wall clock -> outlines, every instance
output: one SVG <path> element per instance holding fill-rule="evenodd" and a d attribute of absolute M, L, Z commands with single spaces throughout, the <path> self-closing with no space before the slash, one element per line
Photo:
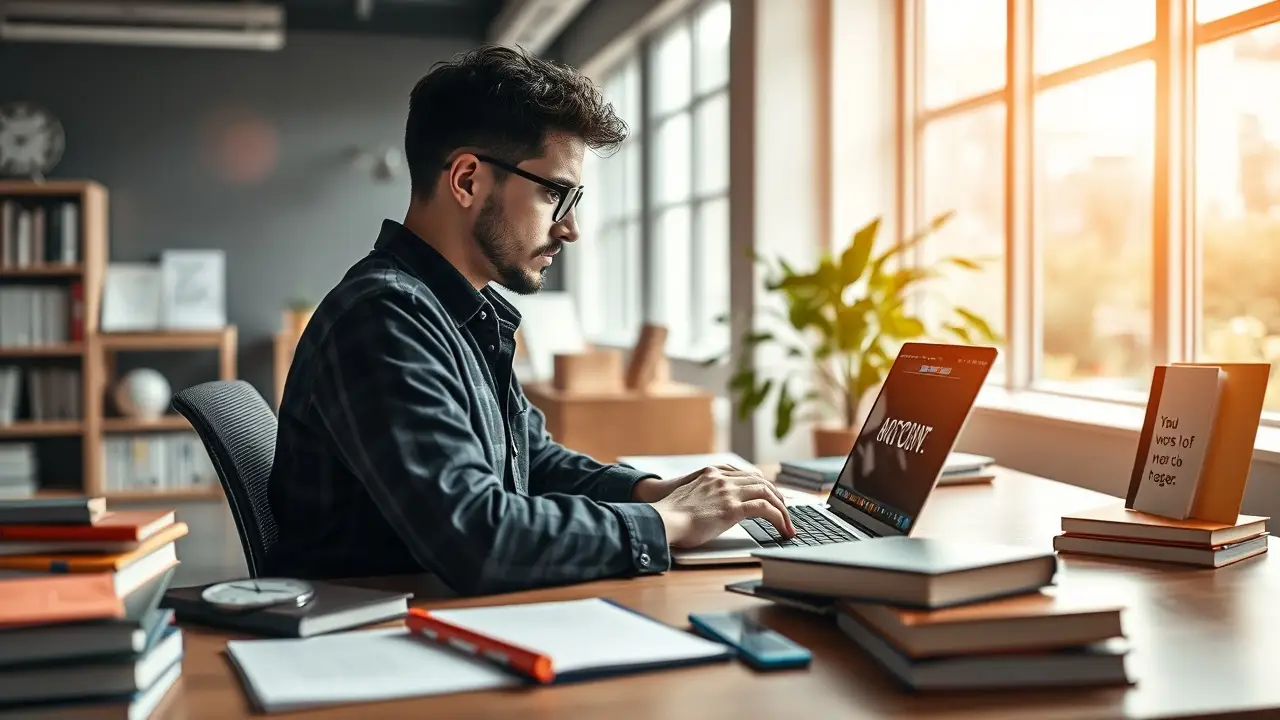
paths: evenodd
<path fill-rule="evenodd" d="M 61 123 L 47 110 L 32 103 L 22 102 L 13 102 L 0 105 L 0 175 L 5 175 L 42 178 L 50 172 L 61 159 L 65 144 L 65 135 Z"/>

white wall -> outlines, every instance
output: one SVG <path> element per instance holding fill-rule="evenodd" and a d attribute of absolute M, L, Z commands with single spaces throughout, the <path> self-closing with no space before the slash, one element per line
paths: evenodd
<path fill-rule="evenodd" d="M 979 408 L 974 412 L 958 444 L 959 449 L 993 456 L 1001 465 L 1109 494 L 1119 498 L 1125 497 L 1138 443 L 1138 430 L 1133 427 L 1113 427 L 1110 418 L 1097 418 L 1099 425 L 994 409 Z M 1273 451 L 1258 451 L 1255 455 L 1241 509 L 1241 513 L 1280 518 L 1280 465 Z M 1260 444 L 1274 443 L 1280 431 L 1264 430 L 1260 435 Z"/>

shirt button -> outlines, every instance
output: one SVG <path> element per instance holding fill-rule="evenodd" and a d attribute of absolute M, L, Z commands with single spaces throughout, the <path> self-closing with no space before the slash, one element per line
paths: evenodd
<path fill-rule="evenodd" d="M 646 553 L 641 553 L 638 559 L 640 566 L 648 566 L 650 562 L 650 556 Z"/>
<path fill-rule="evenodd" d="M 491 353 L 492 352 L 495 350 L 495 346 L 493 344 L 489 344 L 491 345 L 488 345 L 488 349 Z"/>
<path fill-rule="evenodd" d="M 482 320 L 487 319 L 487 314 L 484 310 L 480 312 L 480 317 Z"/>

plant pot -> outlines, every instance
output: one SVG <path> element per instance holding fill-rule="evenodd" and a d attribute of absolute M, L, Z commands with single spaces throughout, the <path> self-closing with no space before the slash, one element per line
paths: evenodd
<path fill-rule="evenodd" d="M 851 452 L 858 437 L 858 429 L 841 426 L 814 426 L 813 431 L 813 443 L 815 455 L 819 457 L 845 457 Z"/>
<path fill-rule="evenodd" d="M 287 309 L 283 311 L 283 331 L 296 339 L 299 338 L 313 315 L 314 308 L 309 308 L 305 309 Z"/>

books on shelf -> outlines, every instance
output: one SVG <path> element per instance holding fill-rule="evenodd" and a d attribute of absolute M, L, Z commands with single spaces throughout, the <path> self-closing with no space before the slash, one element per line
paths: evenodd
<path fill-rule="evenodd" d="M 39 467 L 35 444 L 28 442 L 14 442 L 12 443 L 0 443 L 0 516 L 4 511 L 4 499 L 26 497 L 34 494 L 38 488 Z M 0 373 L 0 394 L 3 394 L 3 373 Z M 4 424 L 1 417 L 0 424 Z"/>
<path fill-rule="evenodd" d="M 193 432 L 171 432 L 165 433 L 109 436 L 102 442 L 103 464 L 103 490 L 109 492 L 159 492 L 216 489 L 220 484 L 217 474 L 199 437 Z"/>
<path fill-rule="evenodd" d="M 1063 516 L 1061 520 L 1062 533 L 1053 539 L 1056 551 L 1106 557 L 1172 563 L 1214 568 L 1221 567 L 1267 552 L 1269 534 L 1266 528 L 1267 517 L 1240 515 L 1234 525 L 1190 518 L 1183 520 L 1128 509 L 1118 502 Z"/>
<path fill-rule="evenodd" d="M 0 287 L 0 348 L 23 348 L 82 341 L 84 333 L 83 284 L 78 280 L 70 284 L 58 286 L 9 284 Z"/>
<path fill-rule="evenodd" d="M 6 599 L 0 606 L 0 716 L 55 717 L 69 713 L 117 711 L 130 718 L 148 718 L 164 701 L 181 674 L 184 640 L 182 630 L 173 624 L 174 612 L 159 606 L 177 567 L 176 541 L 188 532 L 172 510 L 110 511 L 102 498 L 70 497 L 0 502 L 0 596 Z"/>
<path fill-rule="evenodd" d="M 57 265 L 73 265 L 80 262 L 80 206 L 78 202 L 59 198 L 11 198 L 0 200 L 0 269 L 18 269 Z"/>

